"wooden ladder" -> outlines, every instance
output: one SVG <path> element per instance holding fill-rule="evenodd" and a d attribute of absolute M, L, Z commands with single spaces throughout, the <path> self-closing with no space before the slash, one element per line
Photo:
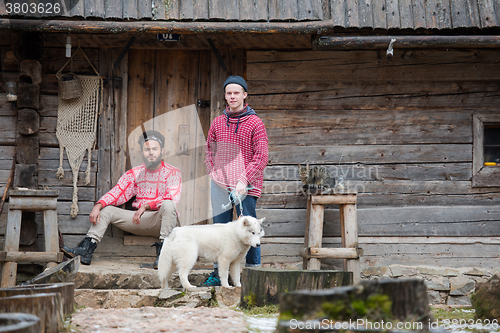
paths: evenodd
<path fill-rule="evenodd" d="M 1 282 L 0 286 L 3 288 L 15 286 L 16 282 L 17 268 L 17 262 L 48 262 L 47 267 L 51 267 L 62 261 L 63 257 L 63 253 L 59 251 L 59 244 L 57 214 L 57 203 L 58 191 L 50 190 L 12 190 L 9 194 L 9 207 L 7 225 L 5 237 L 5 250 L 0 253 L 0 262 L 3 262 Z M 21 230 L 21 220 L 23 211 L 43 211 L 44 232 L 45 244 L 45 252 L 19 252 L 19 246 Z"/>
<path fill-rule="evenodd" d="M 311 270 L 320 270 L 321 263 L 320 259 L 332 258 L 337 259 L 344 259 L 344 270 L 353 272 L 353 284 L 360 282 L 360 264 L 359 257 L 363 255 L 363 250 L 358 247 L 357 214 L 356 208 L 357 196 L 357 192 L 345 192 L 341 193 L 335 192 L 331 194 L 319 195 L 308 194 L 305 236 L 305 247 L 301 254 L 304 259 L 303 264 L 304 269 Z M 342 248 L 323 248 L 322 245 L 324 214 L 324 205 L 339 205 L 342 243 Z"/>

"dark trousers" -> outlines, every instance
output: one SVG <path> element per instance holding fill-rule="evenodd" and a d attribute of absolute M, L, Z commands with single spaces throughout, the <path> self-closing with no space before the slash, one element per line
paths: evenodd
<path fill-rule="evenodd" d="M 222 208 L 222 205 L 227 205 L 229 202 L 229 192 L 216 184 L 212 180 L 211 187 L 211 199 L 213 214 L 213 223 L 227 223 L 233 220 L 233 207 L 236 206 L 236 210 L 238 217 L 241 213 L 240 204 L 234 204 L 225 209 Z M 258 197 L 247 195 L 243 199 L 241 204 L 243 208 L 243 215 L 248 216 L 256 217 L 256 204 Z M 251 247 L 246 256 L 246 266 L 260 266 L 261 262 L 261 252 L 260 247 L 255 248 Z"/>

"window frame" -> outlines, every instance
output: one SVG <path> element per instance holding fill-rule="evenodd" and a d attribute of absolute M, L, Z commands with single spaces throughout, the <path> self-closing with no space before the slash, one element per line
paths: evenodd
<path fill-rule="evenodd" d="M 484 167 L 484 125 L 500 125 L 500 114 L 473 114 L 473 148 L 472 183 L 472 187 L 500 187 L 500 166 L 496 167 Z"/>

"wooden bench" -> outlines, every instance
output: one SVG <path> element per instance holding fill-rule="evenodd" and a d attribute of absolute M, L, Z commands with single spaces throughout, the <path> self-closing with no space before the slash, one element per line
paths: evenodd
<path fill-rule="evenodd" d="M 54 266 L 63 259 L 63 253 L 59 251 L 59 245 L 57 215 L 57 202 L 58 192 L 53 190 L 12 190 L 9 194 L 9 207 L 5 239 L 5 250 L 0 253 L 0 262 L 3 262 L 1 282 L 0 285 L 2 288 L 15 286 L 16 282 L 17 268 L 17 262 L 47 262 L 48 267 Z M 45 252 L 19 252 L 19 245 L 21 229 L 21 220 L 23 211 L 43 211 Z"/>
<path fill-rule="evenodd" d="M 304 258 L 303 265 L 304 269 L 311 270 L 320 270 L 321 264 L 320 259 L 332 258 L 337 259 L 344 259 L 344 270 L 353 272 L 353 283 L 360 283 L 360 266 L 359 257 L 363 254 L 361 249 L 358 246 L 357 213 L 356 209 L 357 193 L 347 191 L 342 193 L 336 192 L 324 195 L 308 194 L 305 239 L 305 247 L 300 255 Z M 322 245 L 324 214 L 324 205 L 339 205 L 342 243 L 342 248 L 323 248 Z"/>

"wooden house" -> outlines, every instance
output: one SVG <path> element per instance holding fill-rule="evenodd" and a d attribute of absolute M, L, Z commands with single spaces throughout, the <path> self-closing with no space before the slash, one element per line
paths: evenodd
<path fill-rule="evenodd" d="M 266 124 L 271 154 L 265 173 L 264 193 L 258 202 L 258 215 L 267 217 L 262 252 L 264 264 L 301 262 L 306 214 L 306 198 L 301 192 L 297 163 L 327 166 L 333 173 L 344 176 L 348 188 L 358 190 L 357 214 L 362 267 L 391 265 L 470 266 L 492 268 L 500 266 L 500 166 L 483 164 L 500 162 L 500 0 L 260 0 L 186 0 L 172 1 L 150 0 L 59 0 L 46 2 L 59 7 L 58 13 L 47 13 L 48 4 L 30 11 L 29 2 L 8 0 L 0 5 L 0 60 L 4 63 L 9 50 L 18 60 L 35 59 L 42 65 L 42 79 L 39 85 L 39 130 L 26 138 L 17 133 L 24 120 L 8 100 L 4 80 L 0 85 L 0 191 L 3 195 L 17 149 L 13 187 L 22 185 L 24 169 L 33 187 L 59 190 L 58 221 L 66 245 L 74 246 L 89 229 L 88 215 L 97 199 L 114 185 L 122 173 L 136 163 L 136 135 L 146 128 L 159 128 L 171 142 L 164 159 L 181 168 L 184 184 L 181 202 L 181 224 L 199 223 L 210 216 L 208 182 L 203 161 L 203 143 L 212 119 L 221 113 L 224 106 L 222 85 L 227 75 L 245 76 L 249 87 L 249 102 Z M 90 184 L 84 184 L 87 161 L 82 162 L 78 184 L 78 216 L 69 217 L 73 190 L 71 172 L 65 156 L 65 178 L 56 178 L 60 146 L 55 134 L 58 111 L 58 83 L 55 74 L 66 63 L 65 46 L 69 35 L 74 53 L 79 45 L 104 79 L 96 145 L 92 151 Z M 113 227 L 95 252 L 100 258 L 153 261 L 152 240 L 128 235 Z M 334 206 L 326 210 L 323 244 L 333 247 L 340 245 L 339 216 Z M 90 74 L 94 73 L 80 54 L 72 63 L 74 73 Z M 8 199 L 0 217 L 0 247 L 4 240 Z M 25 217 L 26 228 L 35 221 L 41 238 L 40 215 Z M 324 261 L 325 267 L 339 267 L 339 261 Z M 3 69 L 7 75 L 16 74 L 16 70 Z"/>

